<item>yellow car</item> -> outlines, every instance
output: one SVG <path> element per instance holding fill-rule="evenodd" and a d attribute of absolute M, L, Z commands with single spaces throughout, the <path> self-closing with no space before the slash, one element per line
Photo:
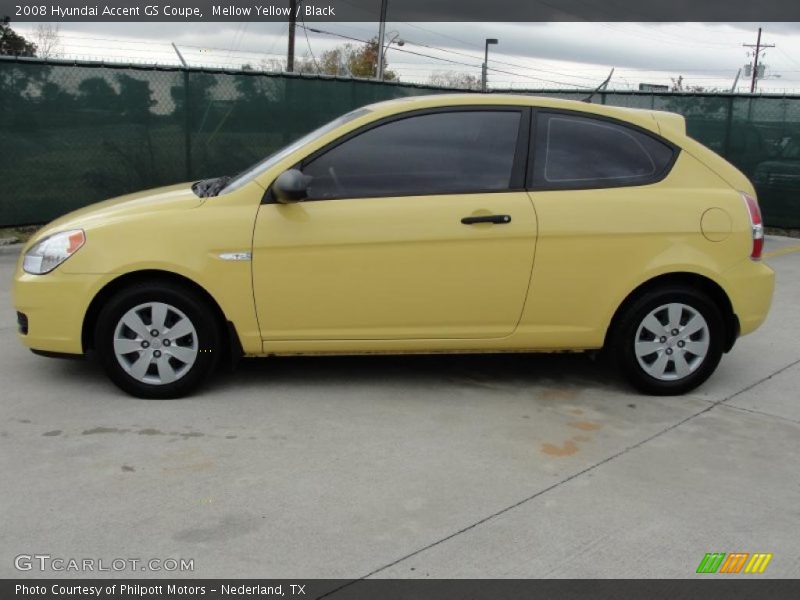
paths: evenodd
<path fill-rule="evenodd" d="M 221 362 L 240 356 L 383 353 L 608 351 L 637 389 L 654 394 L 681 394 L 706 381 L 739 335 L 754 331 L 767 316 L 774 285 L 774 272 L 760 261 L 764 232 L 753 186 L 736 168 L 686 135 L 684 119 L 675 114 L 525 96 L 464 94 L 407 98 L 364 107 L 340 117 L 235 176 L 178 185 L 109 200 L 68 214 L 45 227 L 24 248 L 16 273 L 13 293 L 22 342 L 40 354 L 94 354 L 117 386 L 138 397 L 173 398 L 194 390 Z"/>

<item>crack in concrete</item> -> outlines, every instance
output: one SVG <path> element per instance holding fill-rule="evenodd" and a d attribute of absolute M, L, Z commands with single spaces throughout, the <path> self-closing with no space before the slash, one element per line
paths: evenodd
<path fill-rule="evenodd" d="M 800 420 L 775 414 L 769 412 L 753 409 L 731 405 L 726 405 L 722 408 L 733 409 L 731 410 L 741 411 L 757 415 L 770 417 L 789 422 L 795 424 L 800 424 Z"/>
<path fill-rule="evenodd" d="M 531 495 L 524 498 L 448 535 L 430 543 L 395 560 L 373 570 L 357 579 L 348 582 L 318 597 L 321 598 L 330 596 L 343 589 L 377 574 L 474 529 L 496 518 L 546 494 L 610 462 L 615 460 L 665 434 L 747 392 L 800 363 L 799 358 L 781 368 L 734 393 L 719 400 L 711 402 L 708 406 L 653 434 L 636 443 L 629 446 Z M 729 409 L 737 407 L 724 406 Z"/>

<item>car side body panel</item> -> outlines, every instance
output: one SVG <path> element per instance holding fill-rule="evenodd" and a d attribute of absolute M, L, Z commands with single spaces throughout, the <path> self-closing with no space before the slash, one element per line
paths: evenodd
<path fill-rule="evenodd" d="M 250 251 L 253 224 L 258 207 L 251 190 L 243 190 L 225 197 L 215 198 L 213 203 L 199 201 L 186 183 L 169 198 L 152 203 L 152 208 L 133 210 L 127 202 L 109 204 L 109 213 L 89 219 L 81 215 L 70 215 L 47 227 L 48 231 L 84 227 L 88 245 L 107 250 L 102 252 L 78 252 L 52 272 L 42 276 L 27 274 L 18 266 L 14 295 L 16 309 L 29 315 L 30 331 L 22 340 L 29 347 L 39 350 L 79 354 L 83 352 L 81 331 L 91 300 L 119 278 L 146 272 L 152 276 L 176 276 L 190 280 L 205 290 L 219 306 L 228 321 L 233 323 L 245 353 L 258 355 L 261 351 L 261 339 L 253 303 L 250 262 L 225 260 L 220 255 Z M 58 290 L 58 300 L 55 304 L 46 289 Z M 120 236 L 116 224 L 124 219 L 125 235 Z"/>
<path fill-rule="evenodd" d="M 681 153 L 667 179 L 651 185 L 585 190 L 531 191 L 539 220 L 537 254 L 529 299 L 519 326 L 519 334 L 544 347 L 557 348 L 581 347 L 596 348 L 602 346 L 611 317 L 628 294 L 645 282 L 667 273 L 690 273 L 707 277 L 725 289 L 731 287 L 718 275 L 747 259 L 750 241 L 749 224 L 741 197 L 689 153 Z M 721 242 L 710 242 L 701 232 L 701 220 L 705 212 L 714 207 L 720 207 L 730 219 L 730 230 Z"/>
<path fill-rule="evenodd" d="M 111 200 L 61 217 L 32 238 L 26 249 L 50 233 L 76 227 L 86 231 L 87 245 L 54 271 L 44 276 L 28 275 L 18 265 L 14 288 L 14 306 L 30 316 L 31 330 L 19 338 L 32 349 L 81 354 L 83 323 L 92 300 L 120 277 L 156 272 L 190 279 L 208 293 L 233 324 L 246 354 L 362 353 L 581 350 L 601 347 L 614 313 L 630 292 L 653 278 L 670 273 L 694 273 L 714 281 L 728 294 L 744 334 L 754 330 L 767 316 L 774 278 L 768 266 L 750 260 L 751 228 L 739 191 L 753 192 L 751 183 L 731 165 L 683 133 L 681 118 L 670 114 L 527 96 L 461 94 L 404 99 L 373 105 L 371 111 L 292 153 L 237 191 L 209 199 L 197 199 L 186 184 Z M 376 208 L 363 199 L 288 205 L 262 204 L 263 196 L 278 174 L 332 141 L 372 121 L 407 110 L 484 104 L 554 108 L 619 119 L 664 137 L 681 149 L 669 176 L 651 185 L 576 191 L 519 191 L 500 194 L 513 218 L 512 224 L 470 228 L 452 220 L 486 208 L 487 198 L 472 203 L 467 194 L 441 198 L 440 206 L 430 208 L 414 197 L 383 199 L 387 206 Z M 452 272 L 459 250 L 472 256 L 475 277 Z M 336 258 L 347 261 L 349 277 L 369 276 L 360 281 L 337 281 Z M 412 229 L 417 249 L 402 248 L 398 226 Z M 381 330 L 379 316 L 382 301 L 399 317 Z M 419 295 L 432 290 L 431 305 L 419 302 Z M 489 242 L 468 249 L 469 236 Z M 476 320 L 480 313 L 488 316 L 482 327 Z M 234 258 L 253 252 L 253 260 Z M 715 211 L 702 228 L 705 213 Z M 360 307 L 351 301 L 363 297 Z"/>
<path fill-rule="evenodd" d="M 253 239 L 254 294 L 266 351 L 270 351 L 274 340 L 488 338 L 509 336 L 518 325 L 529 287 L 537 229 L 535 216 L 529 196 L 523 192 L 384 198 L 367 198 L 261 205 Z M 508 224 L 462 224 L 462 218 L 492 214 L 509 215 Z"/>

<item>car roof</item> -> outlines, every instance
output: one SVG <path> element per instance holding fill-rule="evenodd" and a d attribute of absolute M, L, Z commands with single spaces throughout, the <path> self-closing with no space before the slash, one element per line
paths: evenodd
<path fill-rule="evenodd" d="M 470 93 L 457 93 L 455 94 L 439 94 L 403 97 L 373 104 L 367 107 L 378 116 L 387 116 L 408 111 L 430 108 L 469 106 L 527 106 L 574 111 L 623 120 L 658 133 L 662 133 L 659 127 L 659 122 L 669 121 L 678 116 L 672 113 L 623 107 L 610 106 L 560 98 L 520 94 Z"/>

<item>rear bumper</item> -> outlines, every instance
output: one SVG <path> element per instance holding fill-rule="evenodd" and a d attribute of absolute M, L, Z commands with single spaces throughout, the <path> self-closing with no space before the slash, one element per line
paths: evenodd
<path fill-rule="evenodd" d="M 15 310 L 23 316 L 18 317 L 18 337 L 23 344 L 34 351 L 49 353 L 78 355 L 83 353 L 82 340 L 83 320 L 90 301 L 99 286 L 100 275 L 81 275 L 61 273 L 58 269 L 45 275 L 30 275 L 18 269 L 15 276 L 12 294 Z"/>
<path fill-rule="evenodd" d="M 745 335 L 754 331 L 765 321 L 771 305 L 774 291 L 775 279 L 774 271 L 763 262 L 746 260 L 724 273 L 727 291 L 735 314 L 739 322 L 741 335 Z"/>

